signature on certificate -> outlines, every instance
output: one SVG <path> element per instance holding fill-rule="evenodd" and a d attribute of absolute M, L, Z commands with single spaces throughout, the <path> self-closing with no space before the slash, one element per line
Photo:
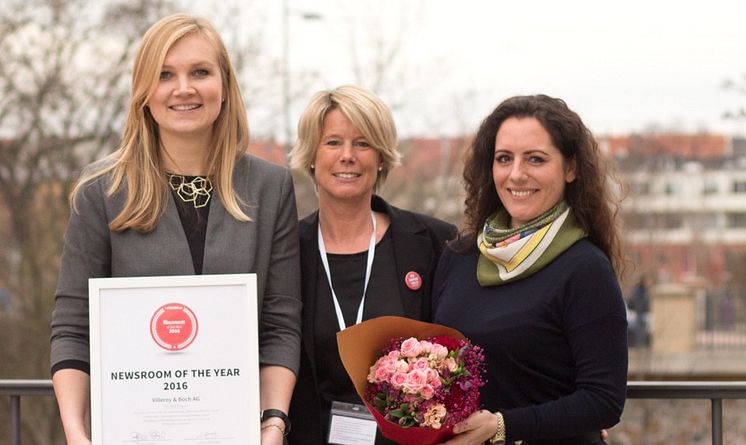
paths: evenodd
<path fill-rule="evenodd" d="M 128 442 L 140 443 L 149 442 L 159 442 L 168 441 L 164 433 L 159 431 L 151 431 L 149 432 L 132 432 L 129 434 L 129 438 Z"/>
<path fill-rule="evenodd" d="M 227 435 L 221 434 L 216 431 L 211 431 L 195 435 L 194 437 L 185 439 L 191 441 L 196 441 L 201 444 L 204 441 L 207 441 L 203 443 L 219 443 L 226 440 L 232 440 L 235 438 Z"/>

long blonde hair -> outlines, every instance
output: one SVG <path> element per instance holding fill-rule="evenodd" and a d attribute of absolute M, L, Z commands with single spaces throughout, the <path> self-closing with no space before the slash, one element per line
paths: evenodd
<path fill-rule="evenodd" d="M 207 39 L 215 49 L 220 67 L 225 100 L 213 127 L 213 135 L 207 161 L 207 171 L 212 177 L 221 201 L 228 212 L 239 221 L 251 220 L 241 209 L 239 199 L 233 189 L 233 171 L 236 161 L 247 149 L 249 141 L 249 132 L 244 103 L 232 64 L 225 45 L 212 24 L 205 19 L 182 14 L 176 14 L 164 18 L 153 24 L 145 34 L 136 55 L 133 68 L 132 93 L 120 147 L 93 169 L 82 174 L 72 193 L 72 205 L 75 210 L 75 198 L 82 186 L 99 177 L 111 172 L 111 182 L 106 195 L 111 196 L 126 187 L 127 195 L 123 209 L 109 225 L 110 230 L 119 232 L 131 229 L 145 233 L 153 231 L 165 209 L 168 190 L 161 159 L 158 126 L 146 105 L 156 89 L 163 63 L 170 48 L 180 39 L 190 33 L 199 33 Z"/>

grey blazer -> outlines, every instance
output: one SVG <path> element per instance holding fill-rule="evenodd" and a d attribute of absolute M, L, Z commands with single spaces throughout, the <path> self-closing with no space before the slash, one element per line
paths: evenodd
<path fill-rule="evenodd" d="M 237 161 L 234 172 L 234 188 L 251 222 L 240 222 L 233 218 L 215 195 L 210 205 L 205 243 L 203 274 L 257 273 L 259 327 L 260 364 L 285 366 L 297 374 L 299 364 L 301 312 L 299 250 L 297 227 L 297 214 L 292 180 L 288 170 L 246 154 Z M 111 197 L 105 196 L 110 178 L 104 175 L 81 188 L 65 234 L 59 279 L 51 325 L 51 366 L 66 360 L 89 362 L 88 331 L 88 278 L 109 277 L 187 275 L 194 274 L 190 250 L 174 202 L 168 198 L 165 211 L 154 231 L 144 234 L 129 230 L 119 233 L 109 231 L 108 225 L 123 208 L 125 191 Z"/>

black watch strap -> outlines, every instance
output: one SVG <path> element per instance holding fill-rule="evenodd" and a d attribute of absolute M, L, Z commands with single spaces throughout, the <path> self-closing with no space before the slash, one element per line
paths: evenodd
<path fill-rule="evenodd" d="M 291 427 L 291 423 L 289 418 L 286 413 L 278 409 L 267 409 L 261 411 L 260 417 L 260 421 L 263 422 L 268 419 L 274 417 L 280 418 L 283 422 L 285 427 L 284 434 L 287 435 L 290 431 Z"/>

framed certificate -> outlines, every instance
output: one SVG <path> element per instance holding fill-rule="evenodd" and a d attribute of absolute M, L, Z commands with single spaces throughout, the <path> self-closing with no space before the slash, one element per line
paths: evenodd
<path fill-rule="evenodd" d="M 176 276 L 89 279 L 92 441 L 94 445 L 133 444 L 235 444 L 260 443 L 259 367 L 256 279 L 254 274 Z"/>

